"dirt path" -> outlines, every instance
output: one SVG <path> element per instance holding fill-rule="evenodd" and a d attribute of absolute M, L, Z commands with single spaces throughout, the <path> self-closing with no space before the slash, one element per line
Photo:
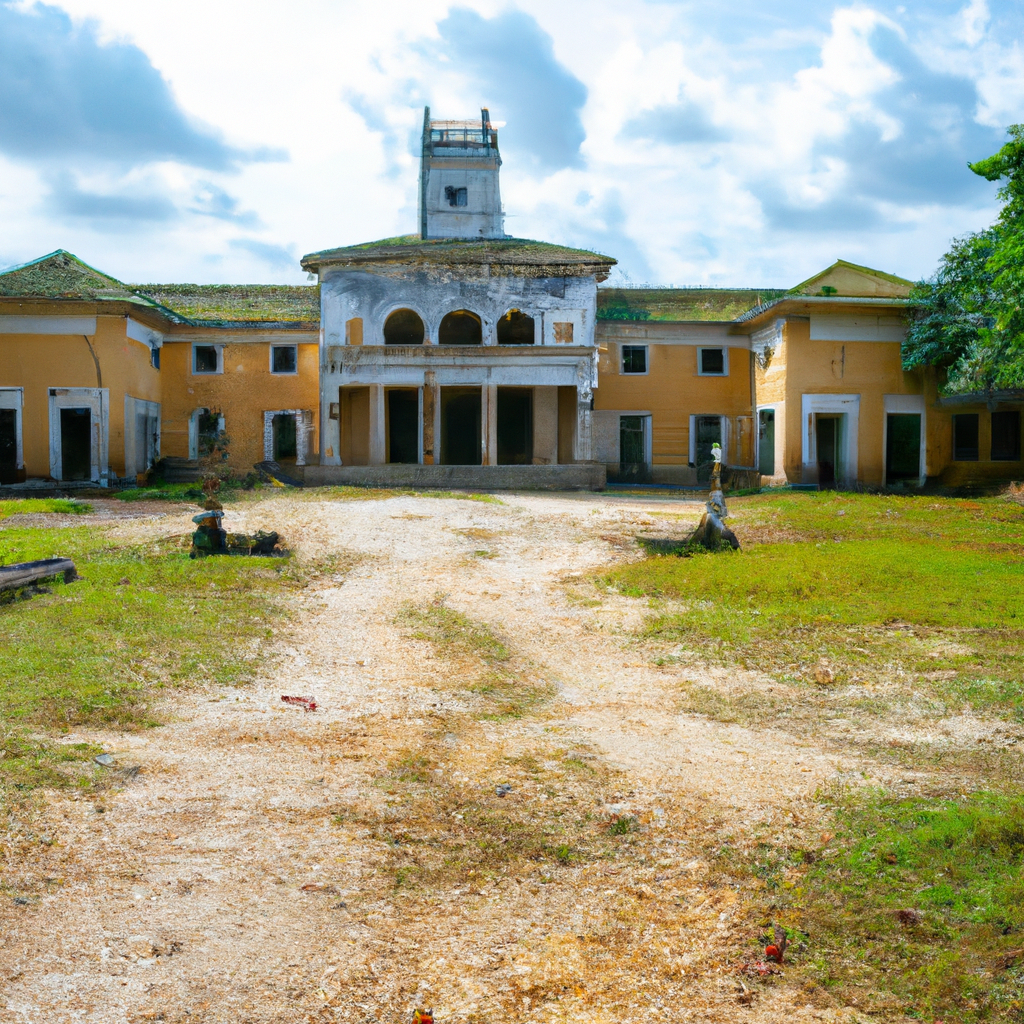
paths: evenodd
<path fill-rule="evenodd" d="M 732 972 L 757 930 L 742 892 L 719 879 L 705 857 L 708 839 L 726 829 L 738 850 L 760 829 L 814 829 L 811 793 L 850 763 L 779 733 L 751 731 L 678 713 L 680 682 L 695 670 L 656 666 L 630 634 L 646 611 L 640 602 L 612 598 L 598 605 L 574 600 L 564 581 L 622 557 L 625 540 L 658 526 L 649 509 L 697 514 L 700 506 L 599 496 L 513 496 L 503 503 L 425 498 L 327 502 L 275 497 L 229 510 L 227 529 L 277 528 L 303 559 L 340 555 L 342 570 L 298 595 L 296 624 L 279 642 L 280 659 L 267 679 L 238 690 L 194 691 L 169 706 L 170 724 L 137 735 L 75 734 L 105 744 L 121 764 L 142 766 L 138 779 L 98 800 L 49 796 L 26 828 L 14 874 L 40 898 L 0 911 L 0 1022 L 242 1021 L 408 1021 L 414 1003 L 434 1005 L 438 1021 L 593 1021 L 614 1008 L 615 1020 L 773 1021 L 855 1019 L 780 982 L 750 1000 Z M 570 820 L 605 822 L 632 815 L 640 828 L 622 854 L 550 854 L 527 869 L 462 870 L 449 859 L 417 884 L 404 885 L 401 866 L 430 823 L 455 837 L 473 800 L 485 807 L 484 823 L 507 810 L 552 837 Z M 447 660 L 395 621 L 403 607 L 438 601 L 494 628 L 509 642 L 518 669 L 555 696 L 518 720 L 476 714 L 472 689 L 460 684 L 466 665 Z M 157 535 L 188 529 L 185 516 L 117 527 Z M 281 693 L 313 695 L 323 708 L 314 715 L 281 704 Z M 507 780 L 514 790 L 499 802 L 494 786 Z"/>

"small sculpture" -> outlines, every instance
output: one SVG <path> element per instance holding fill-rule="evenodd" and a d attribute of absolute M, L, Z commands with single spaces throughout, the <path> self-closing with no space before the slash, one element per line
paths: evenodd
<path fill-rule="evenodd" d="M 717 551 L 725 545 L 736 551 L 741 547 L 735 534 L 722 522 L 728 515 L 721 484 L 721 468 L 722 452 L 720 444 L 714 443 L 711 452 L 714 462 L 709 487 L 709 495 L 706 504 L 706 511 L 700 523 L 688 541 L 688 545 L 702 547 L 710 551 Z"/>

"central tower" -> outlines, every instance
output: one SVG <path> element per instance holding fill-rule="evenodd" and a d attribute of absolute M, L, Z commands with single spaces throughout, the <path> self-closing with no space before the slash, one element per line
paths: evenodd
<path fill-rule="evenodd" d="M 430 107 L 424 108 L 419 200 L 419 226 L 422 239 L 500 239 L 505 237 L 499 185 L 500 159 L 496 129 L 491 124 L 488 109 L 481 109 L 480 120 L 430 120 Z"/>

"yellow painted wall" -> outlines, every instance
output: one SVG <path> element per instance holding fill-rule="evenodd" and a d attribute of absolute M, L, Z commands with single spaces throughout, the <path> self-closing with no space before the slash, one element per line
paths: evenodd
<path fill-rule="evenodd" d="M 699 376 L 698 371 L 698 346 L 690 344 L 659 344 L 653 340 L 602 341 L 599 365 L 599 386 L 594 392 L 595 410 L 643 410 L 651 413 L 653 467 L 687 466 L 689 455 L 689 416 L 694 415 L 721 415 L 729 418 L 732 447 L 727 456 L 730 465 L 750 465 L 753 458 L 750 353 L 746 348 L 728 347 L 728 376 Z M 621 374 L 621 344 L 646 344 L 648 348 L 648 374 L 641 375 Z M 721 347 L 710 341 L 706 347 Z M 660 477 L 655 467 L 655 480 Z"/>
<path fill-rule="evenodd" d="M 219 337 L 213 335 L 199 344 L 223 344 L 223 374 L 192 374 L 192 343 L 168 339 L 163 348 L 162 372 L 164 379 L 164 395 L 162 409 L 162 454 L 185 458 L 189 455 L 188 435 L 189 418 L 197 408 L 218 410 L 225 419 L 225 431 L 230 440 L 228 466 L 239 472 L 246 472 L 264 458 L 263 435 L 263 412 L 282 409 L 307 409 L 313 414 L 314 434 L 310 442 L 311 454 L 318 451 L 319 391 L 319 368 L 318 345 L 314 343 L 298 343 L 298 374 L 279 375 L 270 373 L 270 342 L 222 342 Z M 277 336 L 274 343 L 287 344 Z"/>
<path fill-rule="evenodd" d="M 0 334 L 0 386 L 24 387 L 23 426 L 23 444 L 26 472 L 29 477 L 49 477 L 49 387 L 106 388 L 109 393 L 109 464 L 118 475 L 124 475 L 124 395 L 155 402 L 161 402 L 161 372 L 152 367 L 149 347 L 126 336 L 126 318 L 119 316 L 99 316 L 95 336 L 88 339 L 80 335 Z M 63 315 L 61 308 L 39 310 L 42 315 Z M 90 352 L 90 342 L 96 359 Z"/>

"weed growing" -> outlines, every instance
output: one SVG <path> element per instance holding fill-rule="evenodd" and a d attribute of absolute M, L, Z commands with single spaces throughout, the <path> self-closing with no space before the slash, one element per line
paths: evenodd
<path fill-rule="evenodd" d="M 70 499 L 56 498 L 36 499 L 8 499 L 0 500 L 0 519 L 19 514 L 59 513 L 64 514 L 85 514 L 92 511 L 92 507 L 87 503 Z"/>
<path fill-rule="evenodd" d="M 802 869 L 797 884 L 782 884 L 785 865 L 778 862 L 768 874 L 769 888 L 792 924 L 808 936 L 805 953 L 796 957 L 800 970 L 844 1002 L 854 1002 L 868 1013 L 902 1013 L 914 1018 L 964 1021 L 1019 1020 L 1024 1009 L 1021 986 L 1024 981 L 1024 815 L 1018 795 L 979 793 L 958 799 L 936 800 L 908 799 L 874 791 L 844 798 L 834 808 L 834 833 Z"/>

